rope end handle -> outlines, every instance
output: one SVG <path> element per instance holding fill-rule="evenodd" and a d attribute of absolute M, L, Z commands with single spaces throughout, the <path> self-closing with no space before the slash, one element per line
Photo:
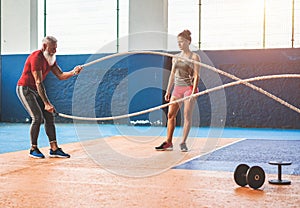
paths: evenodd
<path fill-rule="evenodd" d="M 52 113 L 53 117 L 58 117 L 59 115 L 59 113 L 55 111 Z"/>

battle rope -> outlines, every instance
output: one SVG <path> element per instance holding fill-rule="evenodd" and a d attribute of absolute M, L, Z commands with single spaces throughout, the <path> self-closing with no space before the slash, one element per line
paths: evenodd
<path fill-rule="evenodd" d="M 153 111 L 165 108 L 173 104 L 182 102 L 188 99 L 197 97 L 206 94 L 219 90 L 238 85 L 248 83 L 246 84 L 253 85 L 248 82 L 272 79 L 287 78 L 300 78 L 300 74 L 282 74 L 280 75 L 273 75 L 254 77 L 255 78 L 242 79 L 212 88 L 193 94 L 190 96 L 180 99 L 158 106 L 141 111 L 123 115 L 107 117 L 96 118 L 84 117 L 68 115 L 61 113 L 57 113 L 57 115 L 66 118 L 78 120 L 102 121 L 113 120 L 121 119 L 140 115 L 147 113 L 153 112 Z M 254 85 L 254 86 L 259 89 L 256 90 L 270 97 L 278 102 L 299 113 L 300 113 L 300 109 L 279 98 L 272 94 L 260 88 L 259 88 Z"/>

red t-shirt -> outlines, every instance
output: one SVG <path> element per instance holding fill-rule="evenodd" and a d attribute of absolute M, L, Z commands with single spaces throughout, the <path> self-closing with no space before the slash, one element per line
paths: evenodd
<path fill-rule="evenodd" d="M 18 86 L 27 86 L 34 89 L 37 89 L 36 86 L 34 78 L 32 74 L 32 71 L 42 71 L 42 76 L 43 74 L 42 80 L 43 82 L 47 75 L 51 70 L 51 68 L 57 64 L 56 61 L 51 67 L 48 63 L 44 56 L 42 51 L 40 50 L 36 50 L 38 51 L 35 51 L 31 54 L 28 57 L 25 63 L 22 75 L 21 76 L 17 83 Z"/>

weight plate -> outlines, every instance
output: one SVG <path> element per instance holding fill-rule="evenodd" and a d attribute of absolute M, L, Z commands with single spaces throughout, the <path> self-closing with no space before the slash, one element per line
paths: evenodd
<path fill-rule="evenodd" d="M 246 175 L 246 179 L 247 183 L 251 188 L 256 189 L 260 188 L 263 185 L 265 181 L 265 173 L 263 169 L 261 167 L 257 166 L 252 166 L 248 171 Z"/>
<path fill-rule="evenodd" d="M 236 183 L 240 186 L 246 186 L 247 184 L 246 178 L 246 174 L 249 168 L 249 166 L 245 164 L 241 164 L 237 166 L 234 172 L 234 179 Z"/>

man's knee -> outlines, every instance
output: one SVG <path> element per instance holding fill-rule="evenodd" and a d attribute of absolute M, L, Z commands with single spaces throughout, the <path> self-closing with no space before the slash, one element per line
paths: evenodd
<path fill-rule="evenodd" d="M 38 124 L 38 125 L 42 124 L 43 120 L 43 117 L 41 116 L 36 116 L 32 117 L 32 123 L 34 124 Z"/>

